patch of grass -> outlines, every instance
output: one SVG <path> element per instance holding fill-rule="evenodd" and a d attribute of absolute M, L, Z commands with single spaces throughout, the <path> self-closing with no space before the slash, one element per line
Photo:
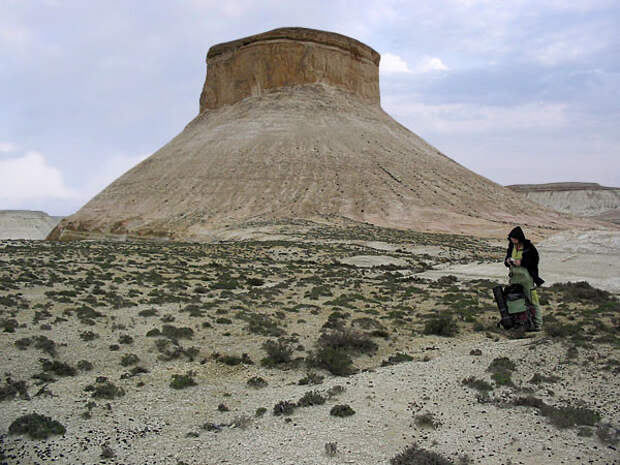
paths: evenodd
<path fill-rule="evenodd" d="M 492 373 L 492 378 L 495 382 L 497 386 L 512 386 L 513 384 L 511 377 L 512 373 L 516 368 L 515 363 L 507 357 L 498 357 L 493 360 L 487 369 L 487 371 Z"/>
<path fill-rule="evenodd" d="M 331 416 L 342 417 L 346 417 L 354 415 L 356 412 L 347 404 L 338 404 L 334 406 L 331 408 L 330 413 Z"/>
<path fill-rule="evenodd" d="M 458 326 L 452 315 L 438 315 L 440 316 L 433 317 L 426 321 L 424 326 L 423 333 L 427 335 L 436 335 L 446 337 L 452 337 L 458 334 Z"/>
<path fill-rule="evenodd" d="M 51 435 L 61 435 L 65 433 L 66 429 L 61 423 L 46 416 L 35 413 L 31 413 L 20 417 L 13 421 L 9 427 L 9 434 L 26 434 L 33 439 L 45 439 Z"/>

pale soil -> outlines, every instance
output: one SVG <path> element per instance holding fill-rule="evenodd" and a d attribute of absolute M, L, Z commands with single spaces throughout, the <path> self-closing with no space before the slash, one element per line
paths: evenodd
<path fill-rule="evenodd" d="M 526 339 L 508 339 L 505 332 L 495 330 L 496 313 L 488 287 L 505 281 L 505 267 L 497 268 L 505 242 L 457 243 L 457 238 L 423 237 L 404 242 L 395 231 L 371 231 L 377 238 L 343 237 L 340 231 L 324 230 L 322 236 L 283 229 L 277 238 L 280 242 L 169 247 L 163 244 L 134 250 L 132 244 L 88 243 L 58 246 L 38 243 L 0 243 L 1 278 L 19 283 L 28 269 L 44 280 L 54 269 L 72 282 L 90 270 L 105 291 L 117 286 L 115 293 L 129 297 L 132 290 L 144 290 L 135 307 L 94 307 L 103 314 L 91 327 L 62 312 L 82 302 L 62 303 L 46 298 L 45 291 L 66 289 L 66 284 L 22 286 L 19 290 L 32 306 L 14 313 L 21 327 L 0 337 L 3 372 L 28 383 L 31 400 L 14 399 L 0 402 L 0 463 L 28 463 L 209 464 L 383 464 L 412 443 L 455 460 L 465 455 L 475 464 L 619 464 L 618 444 L 602 442 L 593 427 L 558 429 L 535 408 L 509 406 L 510 400 L 531 394 L 556 407 L 581 406 L 596 410 L 602 416 L 598 425 L 611 424 L 617 438 L 620 423 L 617 343 L 599 342 L 577 347 L 569 340 L 538 333 Z M 319 369 L 326 381 L 314 387 L 296 384 L 306 374 L 305 368 L 275 369 L 261 367 L 262 342 L 273 338 L 250 333 L 234 315 L 241 308 L 273 318 L 306 349 L 295 351 L 295 356 L 306 356 L 313 348 L 321 327 L 334 310 L 351 314 L 347 322 L 359 317 L 375 318 L 389 331 L 389 339 L 373 339 L 379 346 L 376 354 L 353 357 L 361 373 L 339 378 Z M 619 276 L 617 265 L 604 259 L 617 255 L 617 234 L 596 232 L 551 238 L 540 244 L 543 277 L 552 282 L 554 263 L 572 263 L 571 273 L 558 281 L 599 279 L 605 285 L 601 263 L 611 265 L 610 276 Z M 196 301 L 207 314 L 196 319 L 181 311 L 188 302 L 153 304 L 146 297 L 151 289 L 167 289 L 168 283 L 186 282 L 189 296 L 197 284 L 211 285 L 222 268 L 233 275 L 263 277 L 266 283 L 255 291 L 244 285 L 229 292 L 211 290 Z M 41 371 L 38 359 L 51 357 L 31 347 L 23 351 L 16 349 L 15 340 L 42 334 L 56 341 L 59 360 L 73 366 L 85 358 L 93 363 L 94 369 L 46 385 L 53 396 L 35 395 L 40 388 L 31 377 Z M 460 314 L 443 299 L 459 293 L 478 302 L 475 317 L 485 330 L 472 331 L 472 323 L 457 318 L 461 333 L 455 337 L 424 336 L 421 331 L 428 316 L 444 312 Z M 143 336 L 152 328 L 161 328 L 164 315 L 174 316 L 173 326 L 194 328 L 195 337 L 179 343 L 201 349 L 195 360 L 159 361 L 155 339 Z M 42 440 L 7 434 L 10 422 L 31 411 L 50 416 L 68 428 L 65 435 Z M 470 376 L 493 383 L 487 367 L 497 357 L 509 357 L 516 365 L 512 387 L 495 387 L 486 399 L 461 382 Z M 289 417 L 273 416 L 273 405 L 282 400 L 296 402 L 309 390 L 326 391 L 337 384 L 347 390 L 318 406 L 299 408 Z M 83 389 L 102 375 L 127 392 L 115 400 L 93 399 Z M 118 379 L 131 368 L 118 364 L 125 353 L 136 353 L 149 372 L 129 379 Z M 576 315 L 580 316 L 584 309 L 549 294 L 548 314 Z M 241 355 L 245 351 L 256 364 L 231 367 L 213 360 L 212 353 Z M 173 374 L 193 373 L 197 385 L 179 391 L 168 387 Z M 223 425 L 247 415 L 247 428 L 224 426 L 219 433 L 200 428 L 207 422 Z M 436 430 L 415 425 L 415 415 L 430 413 L 441 423 Z M 347 418 L 330 417 L 329 410 L 336 404 L 349 404 L 357 413 Z M 409 354 L 414 360 L 381 368 L 381 362 L 399 351 Z M 329 302 L 355 292 L 360 294 L 351 307 L 336 307 Z M 307 292 L 320 283 L 333 291 L 333 295 L 310 299 Z M 32 324 L 33 314 L 48 302 L 52 317 Z M 451 275 L 458 275 L 458 281 L 440 285 L 419 278 Z M 165 280 L 153 288 L 139 272 L 158 272 Z M 269 386 L 256 390 L 245 385 L 252 376 L 263 376 Z M 530 382 L 534 374 L 559 377 L 559 381 L 537 384 Z M 121 335 L 131 335 L 135 342 L 110 351 Z M 115 451 L 116 457 L 104 460 L 99 457 L 104 443 Z M 582 324 L 595 341 L 601 335 L 589 320 Z M 619 323 L 617 306 L 611 319 L 600 320 L 608 329 Z M 52 322 L 55 315 L 67 318 L 44 332 L 39 324 Z M 575 251 L 575 263 L 560 257 L 566 245 Z M 324 453 L 327 442 L 336 442 L 338 452 L 334 458 Z M 79 335 L 88 329 L 100 337 L 84 343 Z M 88 401 L 96 401 L 90 420 L 82 417 Z M 145 319 L 137 312 L 155 307 L 159 315 Z M 353 259 L 354 267 L 334 268 L 331 263 Z M 110 266 L 104 267 L 99 258 L 115 253 Z M 0 306 L 2 319 L 12 317 L 11 308 Z M 481 277 L 492 279 L 489 284 L 468 282 Z M 253 418 L 259 407 L 268 409 L 262 418 Z M 231 318 L 231 324 L 216 324 L 219 317 Z M 404 308 L 405 318 L 388 316 Z M 218 412 L 221 402 L 231 410 Z M 390 272 L 397 278 L 388 287 Z M 477 265 L 454 263 L 475 260 Z M 1 297 L 18 291 L 0 291 Z M 365 268 L 374 263 L 385 268 Z M 200 327 L 204 320 L 213 327 Z M 469 355 L 476 348 L 482 355 Z M 141 278 L 143 289 L 134 283 Z"/>
<path fill-rule="evenodd" d="M 571 282 L 586 281 L 596 287 L 615 293 L 620 293 L 620 231 L 594 231 L 563 232 L 546 239 L 537 245 L 541 259 L 539 270 L 541 275 L 546 282 L 545 286 L 560 282 Z M 450 274 L 464 279 L 483 278 L 501 281 L 505 280 L 506 268 L 501 261 L 493 263 L 476 263 L 454 264 L 448 262 L 420 275 L 424 277 L 434 278 Z M 505 243 L 498 243 L 498 248 L 505 246 Z"/>

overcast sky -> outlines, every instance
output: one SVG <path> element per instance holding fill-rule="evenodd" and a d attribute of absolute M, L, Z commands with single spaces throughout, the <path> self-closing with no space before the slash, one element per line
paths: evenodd
<path fill-rule="evenodd" d="M 206 74 L 205 55 L 211 45 L 280 27 L 297 26 L 328 30 L 351 36 L 376 49 L 382 56 L 380 74 L 382 106 L 387 112 L 454 160 L 500 184 L 580 181 L 620 187 L 620 2 L 609 0 L 539 0 L 508 1 L 486 0 L 371 1 L 337 0 L 166 0 L 0 0 L 0 209 L 34 209 L 61 216 L 72 213 L 113 180 L 175 136 L 198 112 L 198 99 Z"/>

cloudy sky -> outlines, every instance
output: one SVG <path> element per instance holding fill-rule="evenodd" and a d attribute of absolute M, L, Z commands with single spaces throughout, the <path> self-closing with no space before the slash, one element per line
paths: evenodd
<path fill-rule="evenodd" d="M 513 0 L 418 0 L 414 1 L 296 0 L 0 0 L 0 209 L 38 209 L 58 216 L 72 213 L 115 178 L 170 140 L 198 113 L 198 99 L 206 73 L 205 56 L 210 45 L 285 26 L 300 26 L 332 31 L 355 37 L 383 54 L 380 68 L 382 105 L 388 113 L 456 161 L 500 184 L 581 181 L 620 187 L 620 2 L 609 0 Z"/>

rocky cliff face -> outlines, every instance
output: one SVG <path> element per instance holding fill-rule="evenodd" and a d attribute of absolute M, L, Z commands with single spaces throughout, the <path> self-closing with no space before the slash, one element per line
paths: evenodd
<path fill-rule="evenodd" d="M 207 77 L 200 99 L 200 112 L 237 102 L 247 97 L 261 95 L 271 90 L 286 86 L 323 83 L 351 92 L 361 99 L 372 104 L 379 104 L 378 68 L 380 56 L 376 51 L 358 41 L 339 34 L 300 28 L 281 28 L 261 34 L 217 45 L 210 49 L 207 56 Z"/>
<path fill-rule="evenodd" d="M 507 186 L 511 189 L 524 194 L 529 199 L 544 206 L 555 210 L 580 216 L 588 217 L 602 221 L 607 221 L 620 224 L 620 188 L 607 187 L 594 183 L 561 183 L 518 185 Z"/>
<path fill-rule="evenodd" d="M 23 239 L 40 240 L 45 239 L 52 229 L 57 225 L 61 218 L 59 217 L 52 217 L 45 213 L 40 211 L 14 210 L 0 210 L 0 239 Z"/>
<path fill-rule="evenodd" d="M 515 223 L 556 229 L 580 222 L 514 197 L 514 193 L 460 166 L 387 115 L 379 105 L 378 54 L 361 43 L 338 34 L 295 28 L 284 28 L 212 47 L 207 55 L 208 71 L 200 102 L 200 114 L 166 146 L 113 182 L 79 211 L 62 222 L 50 235 L 50 240 L 101 237 L 129 238 L 210 239 L 213 232 L 227 227 L 293 219 L 334 222 L 366 222 L 382 226 L 503 237 Z"/>

